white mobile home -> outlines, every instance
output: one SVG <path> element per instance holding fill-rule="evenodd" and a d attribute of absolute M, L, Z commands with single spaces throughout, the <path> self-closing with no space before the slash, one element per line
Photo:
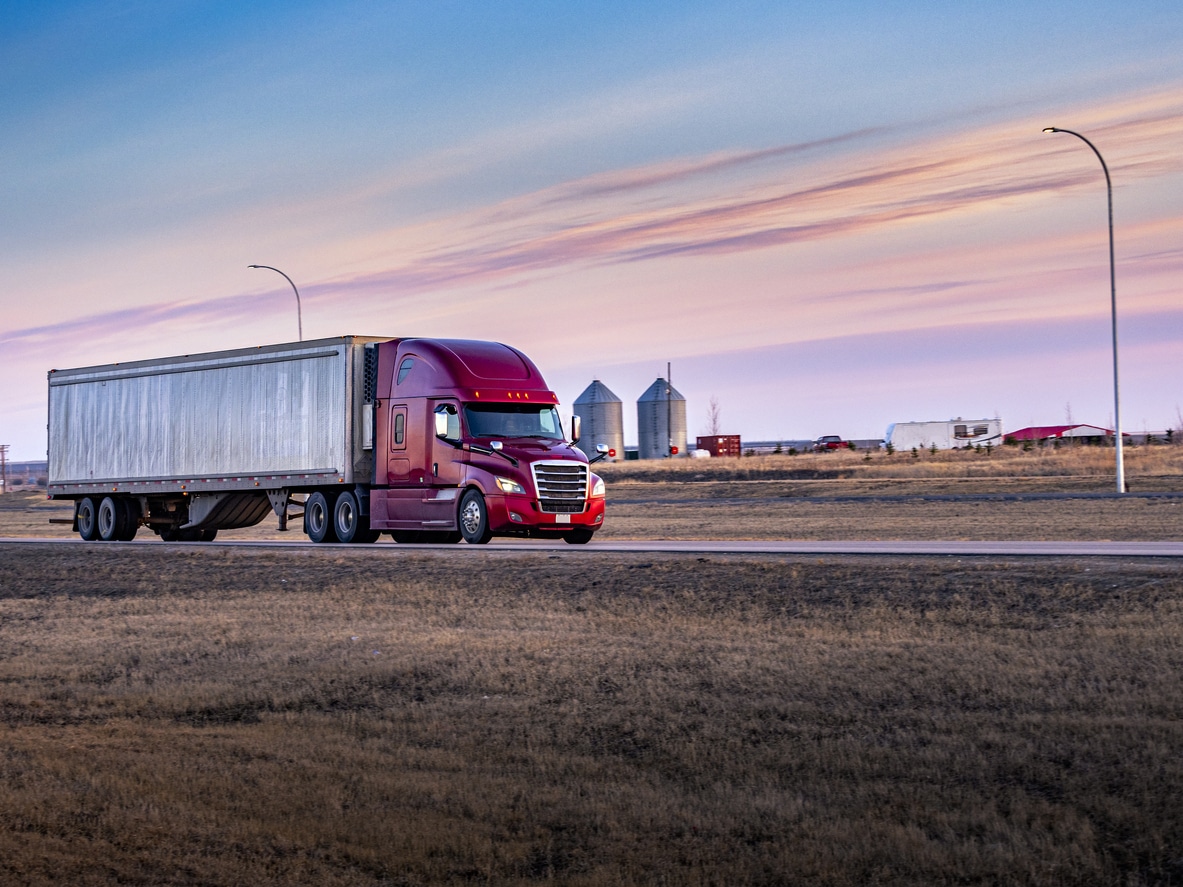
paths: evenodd
<path fill-rule="evenodd" d="M 967 420 L 958 418 L 944 421 L 894 423 L 887 428 L 884 445 L 891 445 L 895 450 L 927 449 L 933 446 L 939 449 L 948 449 L 989 444 L 996 445 L 1002 444 L 1001 418 Z"/>

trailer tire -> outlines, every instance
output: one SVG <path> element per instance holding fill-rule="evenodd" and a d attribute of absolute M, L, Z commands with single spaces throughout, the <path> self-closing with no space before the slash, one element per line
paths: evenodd
<path fill-rule="evenodd" d="M 78 501 L 76 516 L 77 526 L 80 537 L 85 541 L 95 541 L 98 537 L 97 508 L 93 499 L 88 496 Z"/>
<path fill-rule="evenodd" d="M 215 540 L 218 532 L 218 528 L 214 527 L 212 528 L 207 528 L 200 531 L 199 541 L 204 542 L 211 542 Z"/>
<path fill-rule="evenodd" d="M 594 531 L 583 529 L 578 529 L 567 532 L 563 537 L 564 541 L 569 544 L 587 544 L 593 537 Z"/>
<path fill-rule="evenodd" d="M 390 535 L 394 542 L 400 544 L 414 544 L 420 541 L 420 531 L 396 530 L 390 531 Z"/>
<path fill-rule="evenodd" d="M 310 540 L 316 543 L 334 543 L 338 541 L 334 526 L 334 508 L 324 493 L 317 491 L 310 495 L 305 504 L 305 530 Z"/>
<path fill-rule="evenodd" d="M 104 542 L 117 541 L 125 530 L 126 522 L 126 513 L 120 502 L 116 499 L 108 496 L 101 501 L 97 514 L 98 538 Z"/>
<path fill-rule="evenodd" d="M 460 502 L 458 514 L 458 524 L 464 540 L 470 544 L 485 544 L 491 539 L 492 535 L 489 525 L 489 517 L 488 508 L 483 495 L 477 490 L 471 489 L 465 493 Z"/>
<path fill-rule="evenodd" d="M 117 541 L 132 541 L 137 534 L 139 527 L 138 501 L 134 499 L 117 499 L 116 503 L 122 513 L 122 525 L 121 530 L 117 537 Z"/>
<path fill-rule="evenodd" d="M 360 505 L 356 494 L 346 489 L 338 496 L 333 508 L 333 530 L 338 540 L 343 543 L 374 543 L 381 533 L 371 531 L 368 517 L 361 514 Z"/>

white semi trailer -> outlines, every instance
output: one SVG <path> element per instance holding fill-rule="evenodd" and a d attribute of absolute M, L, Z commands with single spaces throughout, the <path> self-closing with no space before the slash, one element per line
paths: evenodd
<path fill-rule="evenodd" d="M 926 449 L 934 446 L 938 449 L 949 449 L 990 444 L 997 445 L 1002 443 L 1001 418 L 967 420 L 959 418 L 946 421 L 937 421 L 894 423 L 887 428 L 884 446 L 891 445 L 895 450 Z"/>

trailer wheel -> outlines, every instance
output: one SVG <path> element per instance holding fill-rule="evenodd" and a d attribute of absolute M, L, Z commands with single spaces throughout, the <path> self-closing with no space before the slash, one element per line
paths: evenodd
<path fill-rule="evenodd" d="M 111 497 L 105 497 L 100 503 L 97 514 L 98 537 L 105 542 L 118 540 L 125 530 L 126 518 L 124 510 L 119 502 Z"/>
<path fill-rule="evenodd" d="M 215 528 L 207 528 L 200 531 L 200 536 L 199 541 L 206 542 L 211 542 L 215 540 L 219 529 Z"/>
<path fill-rule="evenodd" d="M 563 536 L 564 541 L 570 544 L 586 544 L 591 541 L 595 531 L 583 529 L 571 530 Z"/>
<path fill-rule="evenodd" d="M 338 541 L 345 543 L 371 543 L 376 541 L 380 534 L 370 529 L 368 517 L 362 515 L 358 500 L 353 492 L 347 490 L 340 493 L 333 508 L 333 529 Z"/>
<path fill-rule="evenodd" d="M 390 535 L 394 542 L 401 544 L 414 544 L 420 541 L 420 531 L 397 531 L 390 531 Z"/>
<path fill-rule="evenodd" d="M 137 534 L 139 527 L 138 501 L 133 499 L 117 499 L 116 503 L 121 513 L 121 529 L 117 537 L 117 541 L 132 541 Z"/>
<path fill-rule="evenodd" d="M 465 493 L 461 500 L 459 508 L 459 527 L 464 540 L 470 544 L 486 544 L 491 538 L 492 534 L 489 528 L 489 519 L 487 505 L 483 496 L 479 491 L 472 489 Z"/>
<path fill-rule="evenodd" d="M 87 497 L 78 501 L 76 517 L 79 535 L 85 541 L 93 541 L 98 538 L 97 509 L 93 498 Z"/>
<path fill-rule="evenodd" d="M 334 528 L 333 509 L 324 493 L 317 491 L 310 495 L 305 504 L 305 531 L 311 540 L 316 543 L 334 543 L 338 541 Z"/>

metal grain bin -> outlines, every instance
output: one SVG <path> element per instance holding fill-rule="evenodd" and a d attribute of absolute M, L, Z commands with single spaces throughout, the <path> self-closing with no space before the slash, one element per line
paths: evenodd
<path fill-rule="evenodd" d="M 670 445 L 677 448 L 676 457 L 681 458 L 687 455 L 686 399 L 661 376 L 637 400 L 638 433 L 639 443 L 638 452 L 641 459 L 667 458 Z"/>
<path fill-rule="evenodd" d="M 621 400 L 598 379 L 593 381 L 573 403 L 573 414 L 580 417 L 582 425 L 580 448 L 590 455 L 594 455 L 598 444 L 606 444 L 612 453 L 608 458 L 613 461 L 624 458 L 623 421 L 623 405 Z"/>

